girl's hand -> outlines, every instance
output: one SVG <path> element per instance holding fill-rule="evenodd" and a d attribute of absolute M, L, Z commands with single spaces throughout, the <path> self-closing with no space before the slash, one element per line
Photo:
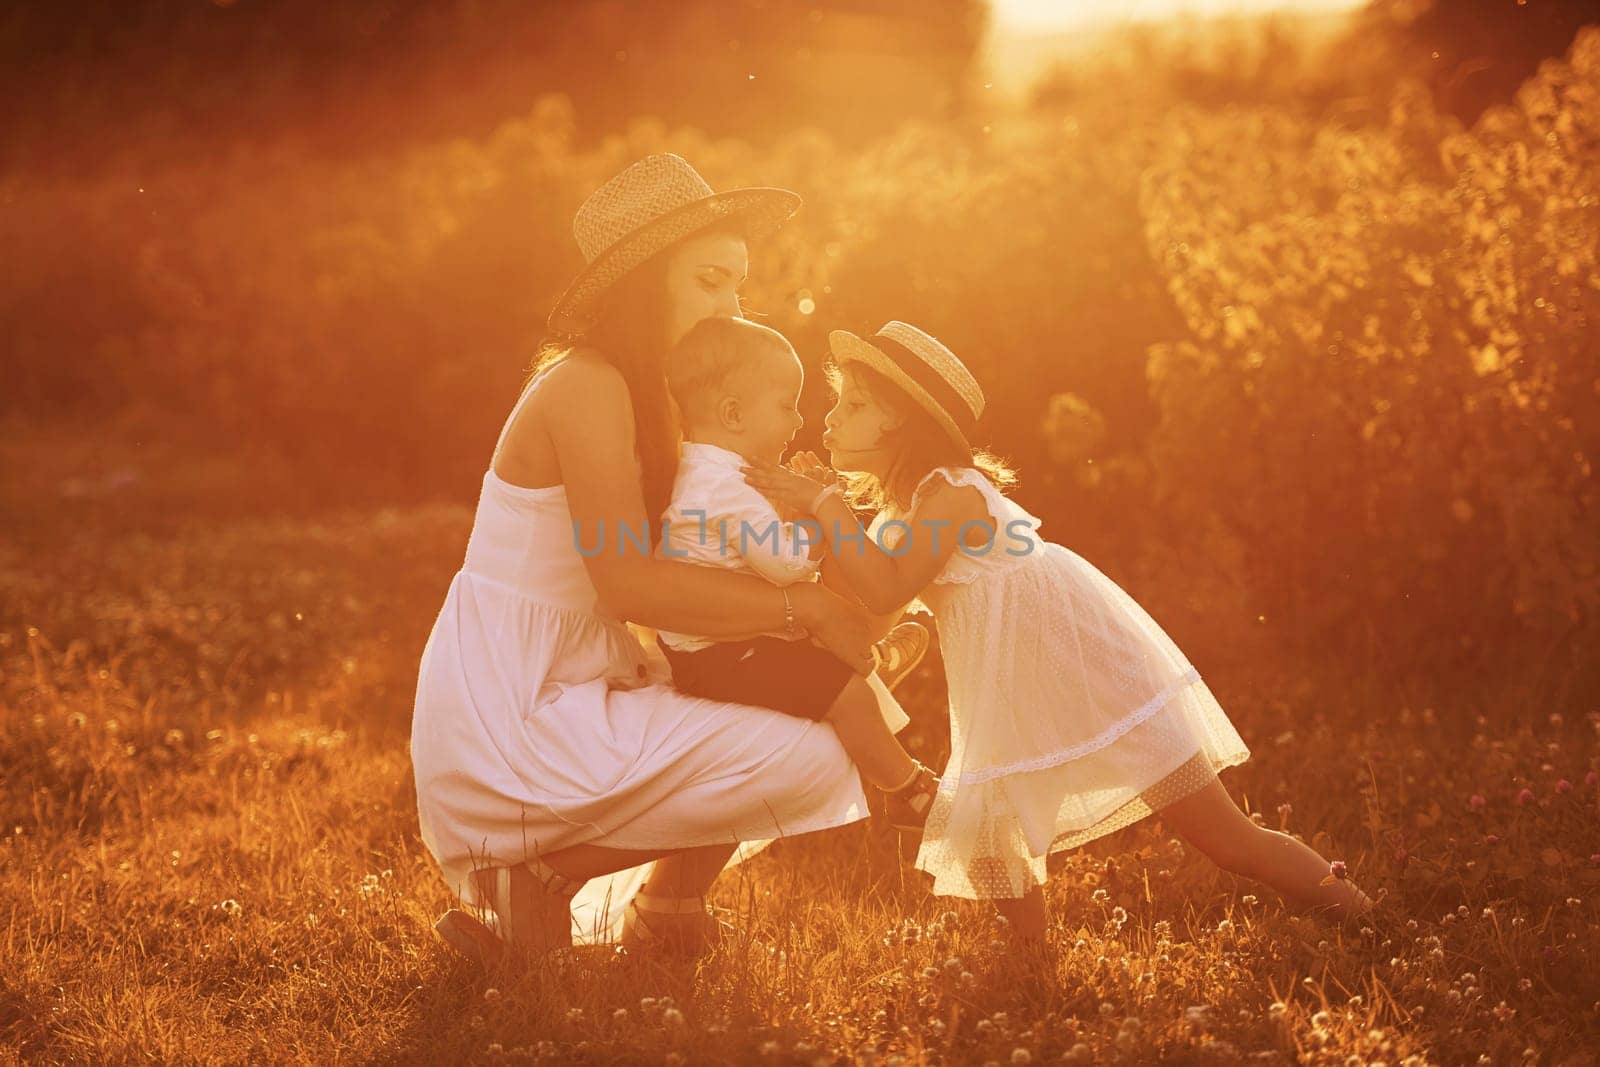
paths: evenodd
<path fill-rule="evenodd" d="M 835 484 L 839 482 L 838 474 L 821 461 L 815 453 L 810 451 L 802 451 L 791 456 L 786 466 L 796 473 L 824 484 Z"/>
<path fill-rule="evenodd" d="M 831 480 L 826 482 L 814 480 L 781 465 L 751 461 L 745 466 L 740 468 L 747 482 L 779 507 L 787 507 L 801 514 L 810 515 L 810 505 L 820 491 L 828 485 L 834 484 Z"/>

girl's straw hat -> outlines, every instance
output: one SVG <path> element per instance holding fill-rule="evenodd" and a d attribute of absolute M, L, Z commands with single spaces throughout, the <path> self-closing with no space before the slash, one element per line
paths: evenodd
<path fill-rule="evenodd" d="M 976 424 L 985 407 L 985 398 L 975 378 L 953 352 L 928 333 L 900 321 L 890 321 L 868 340 L 842 329 L 830 332 L 830 349 L 837 362 L 858 361 L 885 375 L 928 411 L 967 453 L 973 452 L 969 437 L 976 436 Z"/>
<path fill-rule="evenodd" d="M 547 319 L 551 332 L 575 337 L 595 323 L 601 296 L 624 274 L 684 237 L 726 218 L 739 219 L 748 236 L 759 237 L 771 233 L 796 211 L 802 199 L 791 191 L 774 188 L 740 188 L 717 194 L 685 159 L 674 154 L 655 154 L 635 162 L 591 194 L 575 215 L 573 232 L 586 260 L 585 268 L 561 296 Z"/>

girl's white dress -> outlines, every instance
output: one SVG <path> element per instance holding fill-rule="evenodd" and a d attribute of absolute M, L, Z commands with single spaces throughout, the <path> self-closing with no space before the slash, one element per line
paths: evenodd
<path fill-rule="evenodd" d="M 1075 847 L 1130 824 L 1208 784 L 1220 769 L 1246 761 L 1250 752 L 1192 664 L 1146 612 L 1111 580 L 1077 554 L 1037 536 L 1041 521 L 1002 493 L 976 468 L 948 467 L 929 472 L 912 501 L 913 510 L 926 490 L 941 481 L 980 490 L 998 534 L 987 553 L 959 548 L 920 598 L 935 616 L 948 682 L 952 738 L 950 758 L 927 823 L 916 866 L 934 876 L 933 893 L 971 898 L 1019 897 L 1045 880 L 1047 854 Z M 892 548 L 906 533 L 880 513 L 869 532 Z"/>
<path fill-rule="evenodd" d="M 861 820 L 869 813 L 857 770 L 830 726 L 764 708 L 699 699 L 670 688 L 670 670 L 658 652 L 652 657 L 626 624 L 602 608 L 577 547 L 564 487 L 523 488 L 502 480 L 491 468 L 485 474 L 463 566 L 454 576 L 421 658 L 411 737 L 422 840 L 459 898 L 486 911 L 469 876 L 474 867 L 500 866 L 583 843 L 626 849 L 653 850 L 738 842 L 730 867 L 773 840 Z M 615 940 L 624 908 L 651 872 L 648 863 L 588 883 L 573 900 L 573 933 L 579 943 Z M 892 730 L 908 720 L 880 683 L 874 687 Z"/>

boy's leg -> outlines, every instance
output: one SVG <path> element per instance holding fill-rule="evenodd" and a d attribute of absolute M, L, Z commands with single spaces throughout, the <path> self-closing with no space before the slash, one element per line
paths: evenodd
<path fill-rule="evenodd" d="M 847 752 L 870 783 L 880 789 L 892 790 L 906 783 L 916 770 L 916 764 L 889 730 L 878 704 L 876 695 L 861 676 L 853 672 L 828 710 L 824 720 L 833 726 Z"/>

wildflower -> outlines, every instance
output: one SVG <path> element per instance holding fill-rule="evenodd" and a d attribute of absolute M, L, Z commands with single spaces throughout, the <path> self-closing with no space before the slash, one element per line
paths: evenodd
<path fill-rule="evenodd" d="M 1083 1042 L 1077 1042 L 1067 1050 L 1063 1057 L 1066 1062 L 1073 1063 L 1089 1062 L 1092 1054 L 1089 1046 Z"/>
<path fill-rule="evenodd" d="M 1269 1006 L 1268 1011 L 1269 1016 L 1275 1020 L 1281 1020 L 1285 1017 L 1287 1009 L 1285 1004 L 1280 1001 L 1275 1001 Z"/>
<path fill-rule="evenodd" d="M 475 1014 L 469 1018 L 468 1024 L 470 1029 L 477 1030 L 481 1029 L 484 1025 L 484 1020 L 482 1016 Z"/>
<path fill-rule="evenodd" d="M 581 1007 L 572 1007 L 566 1013 L 566 1019 L 569 1024 L 575 1024 L 579 1023 L 583 1020 L 584 1012 Z"/>
<path fill-rule="evenodd" d="M 682 1012 L 675 1007 L 669 1007 L 662 1012 L 662 1022 L 668 1026 L 679 1027 L 685 1025 L 685 1018 Z"/>
<path fill-rule="evenodd" d="M 242 913 L 242 906 L 235 900 L 230 898 L 223 901 L 217 906 L 225 915 L 231 919 L 237 919 Z"/>
<path fill-rule="evenodd" d="M 1012 1064 L 1028 1064 L 1032 1062 L 1032 1055 L 1026 1048 L 1018 1047 L 1012 1051 L 1010 1059 Z"/>
<path fill-rule="evenodd" d="M 627 1009 L 618 1007 L 612 1014 L 613 1021 L 619 1025 L 624 1024 L 628 1021 L 629 1013 Z"/>
<path fill-rule="evenodd" d="M 1585 784 L 1592 787 L 1596 785 L 1600 780 L 1600 772 L 1591 770 L 1585 774 Z"/>
<path fill-rule="evenodd" d="M 1221 919 L 1217 925 L 1217 933 L 1224 935 L 1231 934 L 1233 930 L 1233 925 L 1230 919 Z"/>
<path fill-rule="evenodd" d="M 1572 788 L 1572 784 L 1567 778 L 1561 778 L 1555 784 L 1554 789 L 1557 794 L 1564 794 L 1570 792 Z"/>
<path fill-rule="evenodd" d="M 1341 880 L 1347 878 L 1347 870 L 1346 863 L 1341 860 L 1335 860 L 1330 863 L 1330 873 L 1333 878 Z"/>
<path fill-rule="evenodd" d="M 980 1034 L 987 1035 L 994 1029 L 994 1024 L 987 1018 L 978 1020 L 975 1026 L 976 1031 Z"/>
<path fill-rule="evenodd" d="M 1312 1022 L 1314 1026 L 1326 1028 L 1331 1022 L 1331 1016 L 1326 1010 L 1322 1010 L 1315 1013 L 1312 1017 Z"/>
<path fill-rule="evenodd" d="M 940 972 L 931 965 L 922 969 L 920 974 L 923 979 L 930 981 L 937 979 Z"/>
<path fill-rule="evenodd" d="M 645 996 L 640 999 L 640 1008 L 642 1013 L 648 1013 L 656 1008 L 657 1003 L 655 997 Z"/>
<path fill-rule="evenodd" d="M 1508 1022 L 1516 1015 L 1516 1009 L 1509 1007 L 1504 1000 L 1501 1000 L 1492 1011 L 1498 1021 L 1503 1024 Z"/>
<path fill-rule="evenodd" d="M 1519 806 L 1528 804 L 1534 800 L 1535 796 L 1531 789 L 1525 787 L 1519 791 L 1516 797 L 1516 802 Z"/>
<path fill-rule="evenodd" d="M 1500 839 L 1498 835 L 1494 834 L 1487 834 L 1484 839 L 1484 843 L 1489 846 L 1497 845 Z"/>
<path fill-rule="evenodd" d="M 1103 888 L 1098 888 L 1091 894 L 1091 900 L 1098 905 L 1105 905 L 1109 900 L 1109 893 Z"/>
<path fill-rule="evenodd" d="M 1486 804 L 1486 799 L 1480 794 L 1473 794 L 1469 799 L 1468 804 L 1470 810 L 1477 811 L 1482 810 Z"/>
<path fill-rule="evenodd" d="M 1277 805 L 1277 812 L 1281 821 L 1286 822 L 1289 817 L 1292 813 L 1292 803 L 1284 802 Z"/>
<path fill-rule="evenodd" d="M 946 911 L 941 914 L 939 918 L 939 923 L 947 929 L 951 929 L 955 927 L 958 921 L 958 915 L 953 911 Z"/>
<path fill-rule="evenodd" d="M 946 973 L 950 975 L 958 975 L 964 970 L 962 962 L 958 957 L 951 957 L 944 962 L 943 967 Z"/>
<path fill-rule="evenodd" d="M 1581 898 L 1575 897 L 1567 897 L 1565 903 L 1570 907 L 1579 907 L 1582 903 Z"/>
<path fill-rule="evenodd" d="M 501 998 L 501 991 L 494 987 L 489 987 L 484 990 L 483 995 L 484 1002 L 491 1003 L 498 1002 Z"/>
<path fill-rule="evenodd" d="M 1192 1025 L 1200 1026 L 1208 1022 L 1210 1015 L 1210 1007 L 1206 1005 L 1191 1005 L 1185 1008 L 1185 1021 Z"/>
<path fill-rule="evenodd" d="M 1126 910 L 1120 905 L 1113 909 L 1111 916 L 1112 920 L 1119 924 L 1126 923 L 1128 916 Z"/>
<path fill-rule="evenodd" d="M 768 1057 L 774 1057 L 780 1054 L 782 1050 L 781 1046 L 777 1040 L 768 1040 L 761 1045 L 759 1049 L 761 1055 Z"/>
<path fill-rule="evenodd" d="M 1098 1007 L 1099 1013 L 1104 1017 L 1109 1018 L 1116 1010 L 1115 1005 L 1108 1001 L 1101 1001 Z"/>
<path fill-rule="evenodd" d="M 965 987 L 972 987 L 975 983 L 975 977 L 972 972 L 963 970 L 959 978 L 960 983 Z"/>

